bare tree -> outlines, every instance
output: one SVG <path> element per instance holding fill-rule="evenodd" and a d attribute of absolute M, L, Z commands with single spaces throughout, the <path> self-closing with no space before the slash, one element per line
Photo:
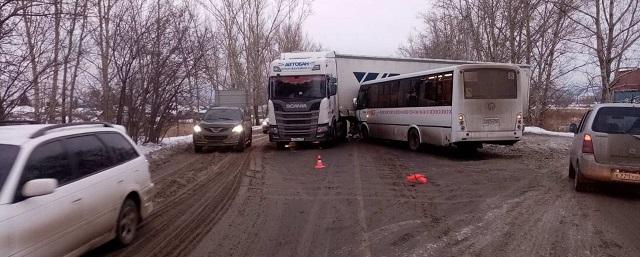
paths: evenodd
<path fill-rule="evenodd" d="M 573 42 L 582 46 L 589 50 L 596 59 L 600 71 L 599 73 L 601 84 L 601 102 L 609 102 L 611 99 L 611 83 L 613 73 L 620 68 L 628 51 L 640 38 L 640 0 L 581 0 L 570 3 L 561 2 L 556 4 L 563 8 L 572 11 L 571 19 L 582 28 L 582 34 L 572 40 Z"/>

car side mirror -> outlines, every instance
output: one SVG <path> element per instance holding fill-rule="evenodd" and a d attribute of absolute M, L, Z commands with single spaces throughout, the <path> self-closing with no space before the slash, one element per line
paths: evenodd
<path fill-rule="evenodd" d="M 577 124 L 573 123 L 572 122 L 569 126 L 569 131 L 575 134 L 576 133 L 578 132 L 578 128 Z"/>
<path fill-rule="evenodd" d="M 37 179 L 31 180 L 27 182 L 23 185 L 22 191 L 22 195 L 27 198 L 32 197 L 46 195 L 53 193 L 58 186 L 58 182 L 56 179 L 47 178 L 43 179 Z"/>

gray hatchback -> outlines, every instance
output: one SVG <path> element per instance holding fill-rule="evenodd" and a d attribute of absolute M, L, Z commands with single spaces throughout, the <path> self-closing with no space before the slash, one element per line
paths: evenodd
<path fill-rule="evenodd" d="M 242 109 L 234 107 L 216 107 L 207 111 L 203 118 L 194 126 L 193 133 L 193 139 L 194 151 L 198 153 L 203 151 L 203 147 L 233 147 L 237 150 L 242 151 L 247 147 L 251 146 L 252 140 L 252 131 L 251 122 L 249 118 Z"/>
<path fill-rule="evenodd" d="M 634 104 L 601 104 L 595 106 L 586 113 L 579 124 L 571 124 L 570 129 L 575 135 L 570 151 L 569 177 L 574 179 L 575 191 L 584 191 L 589 182 L 597 181 L 631 183 L 640 183 L 640 105 Z"/>

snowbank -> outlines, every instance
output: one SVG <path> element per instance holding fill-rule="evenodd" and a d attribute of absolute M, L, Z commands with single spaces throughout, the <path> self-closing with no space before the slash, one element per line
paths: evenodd
<path fill-rule="evenodd" d="M 524 133 L 528 133 L 544 135 L 555 136 L 565 137 L 569 137 L 573 138 L 575 134 L 567 132 L 562 132 L 548 131 L 544 129 L 537 127 L 525 127 Z"/>
<path fill-rule="evenodd" d="M 141 153 L 149 157 L 155 157 L 174 150 L 178 147 L 192 142 L 192 138 L 191 134 L 186 136 L 172 137 L 168 138 L 164 138 L 161 143 L 156 144 L 154 143 L 150 143 L 138 145 L 138 149 L 139 149 Z"/>

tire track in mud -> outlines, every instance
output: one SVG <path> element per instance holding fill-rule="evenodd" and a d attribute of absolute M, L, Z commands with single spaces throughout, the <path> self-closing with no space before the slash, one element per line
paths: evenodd
<path fill-rule="evenodd" d="M 161 170 L 156 174 L 151 173 L 156 186 L 156 199 L 161 202 L 155 201 L 156 207 L 151 216 L 146 219 L 142 226 L 138 237 L 133 244 L 125 248 L 102 254 L 104 256 L 185 256 L 197 245 L 202 237 L 207 234 L 225 213 L 238 192 L 241 180 L 251 161 L 254 151 L 260 146 L 249 148 L 244 153 L 213 153 L 194 156 L 179 154 L 159 165 Z M 265 137 L 254 137 L 254 143 L 261 143 Z M 181 161 L 185 160 L 184 164 L 176 165 L 170 162 Z M 162 195 L 158 194 L 166 189 L 170 191 Z M 168 165 L 169 170 L 161 168 Z"/>

